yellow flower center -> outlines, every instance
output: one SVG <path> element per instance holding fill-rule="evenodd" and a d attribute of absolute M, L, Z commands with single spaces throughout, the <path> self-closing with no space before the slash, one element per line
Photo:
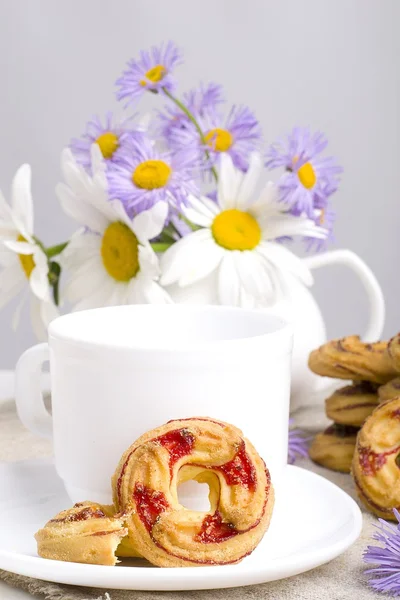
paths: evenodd
<path fill-rule="evenodd" d="M 222 212 L 214 218 L 211 229 L 212 234 L 217 244 L 228 250 L 239 250 L 241 251 L 254 249 L 259 243 L 261 239 L 261 229 L 256 219 L 249 213 L 235 209 L 231 209 Z"/>
<path fill-rule="evenodd" d="M 140 80 L 140 85 L 144 87 L 148 84 L 149 80 L 152 83 L 156 83 L 160 81 L 164 78 L 167 73 L 167 71 L 164 66 L 160 65 L 156 65 L 149 70 L 145 73 L 145 79 Z"/>
<path fill-rule="evenodd" d="M 317 178 L 315 172 L 311 163 L 307 162 L 298 169 L 297 174 L 302 185 L 307 189 L 311 189 L 315 185 Z"/>
<path fill-rule="evenodd" d="M 140 268 L 138 254 L 138 241 L 135 235 L 126 224 L 119 222 L 113 222 L 107 228 L 104 233 L 101 246 L 101 255 L 104 266 L 109 275 L 119 282 L 126 282 L 135 277 Z"/>
<path fill-rule="evenodd" d="M 169 165 L 161 160 L 148 160 L 139 164 L 136 168 L 132 176 L 133 183 L 140 188 L 150 190 L 163 187 L 167 184 L 172 171 Z"/>
<path fill-rule="evenodd" d="M 35 264 L 33 257 L 33 255 L 28 255 L 20 254 L 18 255 L 20 262 L 21 266 L 27 278 L 28 279 L 29 279 L 32 272 L 36 265 Z M 17 241 L 22 242 L 27 242 L 26 238 L 20 234 L 17 239 Z"/>
<path fill-rule="evenodd" d="M 233 142 L 233 138 L 230 132 L 224 129 L 216 128 L 211 130 L 205 134 L 204 138 L 209 147 L 218 152 L 226 152 L 232 146 Z"/>
<path fill-rule="evenodd" d="M 117 134 L 110 132 L 105 132 L 99 136 L 96 140 L 96 142 L 100 148 L 102 154 L 105 159 L 110 159 L 119 146 Z"/>

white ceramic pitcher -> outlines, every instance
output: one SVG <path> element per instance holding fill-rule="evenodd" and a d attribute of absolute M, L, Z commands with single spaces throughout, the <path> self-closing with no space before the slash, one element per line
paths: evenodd
<path fill-rule="evenodd" d="M 293 324 L 294 332 L 294 345 L 292 365 L 292 382 L 291 405 L 292 409 L 304 403 L 309 403 L 310 394 L 319 389 L 329 384 L 329 380 L 319 378 L 309 371 L 307 364 L 310 351 L 316 348 L 326 341 L 326 331 L 324 321 L 320 310 L 310 290 L 297 280 L 293 280 L 287 287 L 286 296 L 279 301 L 274 306 L 263 309 L 271 313 L 282 317 Z M 359 278 L 364 288 L 369 306 L 369 318 L 367 328 L 362 337 L 366 341 L 375 341 L 380 338 L 384 324 L 385 310 L 384 300 L 381 288 L 374 274 L 361 258 L 351 251 L 347 250 L 335 250 L 303 259 L 311 270 L 335 264 L 339 264 L 349 267 Z M 169 290 L 174 301 L 178 303 L 201 304 L 217 304 L 216 286 L 216 274 L 210 277 L 186 288 L 171 286 Z M 349 334 L 356 333 L 349 330 Z"/>

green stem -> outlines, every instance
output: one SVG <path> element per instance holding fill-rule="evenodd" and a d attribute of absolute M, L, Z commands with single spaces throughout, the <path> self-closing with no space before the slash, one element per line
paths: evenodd
<path fill-rule="evenodd" d="M 59 285 L 61 272 L 61 268 L 59 264 L 54 261 L 50 261 L 49 266 L 49 282 L 53 290 L 53 296 L 55 305 L 58 306 L 59 304 Z"/>
<path fill-rule="evenodd" d="M 169 92 L 167 88 L 163 87 L 162 89 L 167 97 L 179 107 L 193 124 L 195 127 L 200 137 L 201 141 L 204 145 L 207 145 L 203 132 L 195 117 L 190 111 L 180 100 L 176 98 Z M 216 170 L 214 166 L 211 166 L 211 172 L 212 172 L 216 182 L 218 182 L 218 175 Z M 208 150 L 204 151 L 208 160 L 210 157 Z"/>
<path fill-rule="evenodd" d="M 173 245 L 174 242 L 152 242 L 151 245 L 154 251 L 158 253 L 164 252 Z"/>
<path fill-rule="evenodd" d="M 44 250 L 48 258 L 51 258 L 57 255 L 58 255 L 65 249 L 69 242 L 65 242 L 48 248 Z"/>

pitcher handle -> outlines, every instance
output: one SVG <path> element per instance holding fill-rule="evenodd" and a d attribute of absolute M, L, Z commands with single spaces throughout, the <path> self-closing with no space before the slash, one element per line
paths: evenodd
<path fill-rule="evenodd" d="M 379 340 L 381 336 L 384 324 L 385 316 L 385 304 L 382 290 L 373 272 L 361 258 L 353 252 L 349 250 L 335 250 L 305 258 L 306 265 L 311 269 L 316 269 L 327 265 L 340 264 L 347 266 L 356 273 L 360 280 L 368 297 L 369 309 L 369 318 L 367 328 L 362 338 L 365 342 L 373 342 Z"/>

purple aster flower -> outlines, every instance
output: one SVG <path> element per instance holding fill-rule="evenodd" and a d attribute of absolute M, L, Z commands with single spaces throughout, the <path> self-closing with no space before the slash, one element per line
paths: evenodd
<path fill-rule="evenodd" d="M 127 68 L 115 84 L 120 87 L 117 93 L 117 100 L 127 100 L 127 105 L 141 97 L 141 95 L 147 91 L 158 93 L 164 88 L 171 92 L 175 88 L 176 82 L 172 75 L 174 68 L 182 63 L 182 56 L 180 51 L 170 40 L 166 45 L 162 44 L 158 47 L 153 46 L 149 51 L 141 51 L 138 60 L 131 59 L 128 63 Z"/>
<path fill-rule="evenodd" d="M 314 215 L 314 209 L 324 209 L 329 196 L 336 191 L 339 181 L 338 177 L 342 170 L 336 163 L 333 157 L 320 157 L 328 142 L 324 135 L 319 132 L 312 134 L 308 128 L 295 127 L 286 137 L 281 139 L 270 147 L 267 153 L 266 166 L 270 168 L 284 167 L 287 171 L 281 178 L 278 185 L 281 200 L 289 205 L 291 213 L 296 215 L 305 214 L 312 219 Z"/>
<path fill-rule="evenodd" d="M 139 133 L 140 130 L 135 131 L 129 124 L 130 119 L 126 119 L 120 122 L 116 121 L 113 117 L 112 113 L 108 112 L 105 117 L 104 125 L 99 117 L 95 115 L 87 124 L 85 132 L 80 139 L 73 138 L 71 141 L 70 147 L 77 161 L 84 167 L 89 170 L 91 166 L 91 147 L 93 143 L 97 143 L 105 160 L 111 163 L 118 163 L 121 153 L 122 148 L 126 144 L 127 140 Z"/>
<path fill-rule="evenodd" d="M 217 107 L 224 102 L 222 87 L 218 84 L 210 83 L 206 85 L 202 84 L 198 87 L 186 92 L 183 96 L 183 103 L 195 117 L 197 119 L 204 117 L 208 114 L 217 114 Z M 175 105 L 169 105 L 164 108 L 165 112 L 158 112 L 159 130 L 161 135 L 165 137 L 168 141 L 174 141 L 174 137 L 170 134 L 177 129 L 186 128 L 190 122 L 185 113 Z"/>
<path fill-rule="evenodd" d="M 235 166 L 245 172 L 248 168 L 248 158 L 251 153 L 260 149 L 262 135 L 260 125 L 254 114 L 249 108 L 242 106 L 234 106 L 225 120 L 216 113 L 208 113 L 197 119 L 204 136 L 206 144 L 202 142 L 197 130 L 191 123 L 184 129 L 174 129 L 169 136 L 170 147 L 178 147 L 197 146 L 199 154 L 204 160 L 205 150 L 210 154 L 210 164 L 215 164 L 218 160 L 220 155 L 225 152 L 229 154 Z"/>
<path fill-rule="evenodd" d="M 364 561 L 369 564 L 373 564 L 378 565 L 366 571 L 366 574 L 375 576 L 369 579 L 369 585 L 375 590 L 382 592 L 386 592 L 394 596 L 400 596 L 400 514 L 395 508 L 393 512 L 398 522 L 397 524 L 391 524 L 380 518 L 376 526 L 378 530 L 372 538 L 384 545 L 382 546 L 368 546 L 363 556 Z"/>
<path fill-rule="evenodd" d="M 131 216 L 148 209 L 158 202 L 163 201 L 168 202 L 172 212 L 185 202 L 188 194 L 198 192 L 195 182 L 195 174 L 199 163 L 197 153 L 186 148 L 179 152 L 170 153 L 158 151 L 151 140 L 143 134 L 139 139 L 132 138 L 126 145 L 120 162 L 107 171 L 107 175 L 110 198 L 118 198 L 124 205 L 127 213 Z"/>
<path fill-rule="evenodd" d="M 296 461 L 297 457 L 301 457 L 308 458 L 308 444 L 309 438 L 306 437 L 303 431 L 297 428 L 293 428 L 294 420 L 289 418 L 289 432 L 288 455 L 288 463 L 292 464 Z"/>

